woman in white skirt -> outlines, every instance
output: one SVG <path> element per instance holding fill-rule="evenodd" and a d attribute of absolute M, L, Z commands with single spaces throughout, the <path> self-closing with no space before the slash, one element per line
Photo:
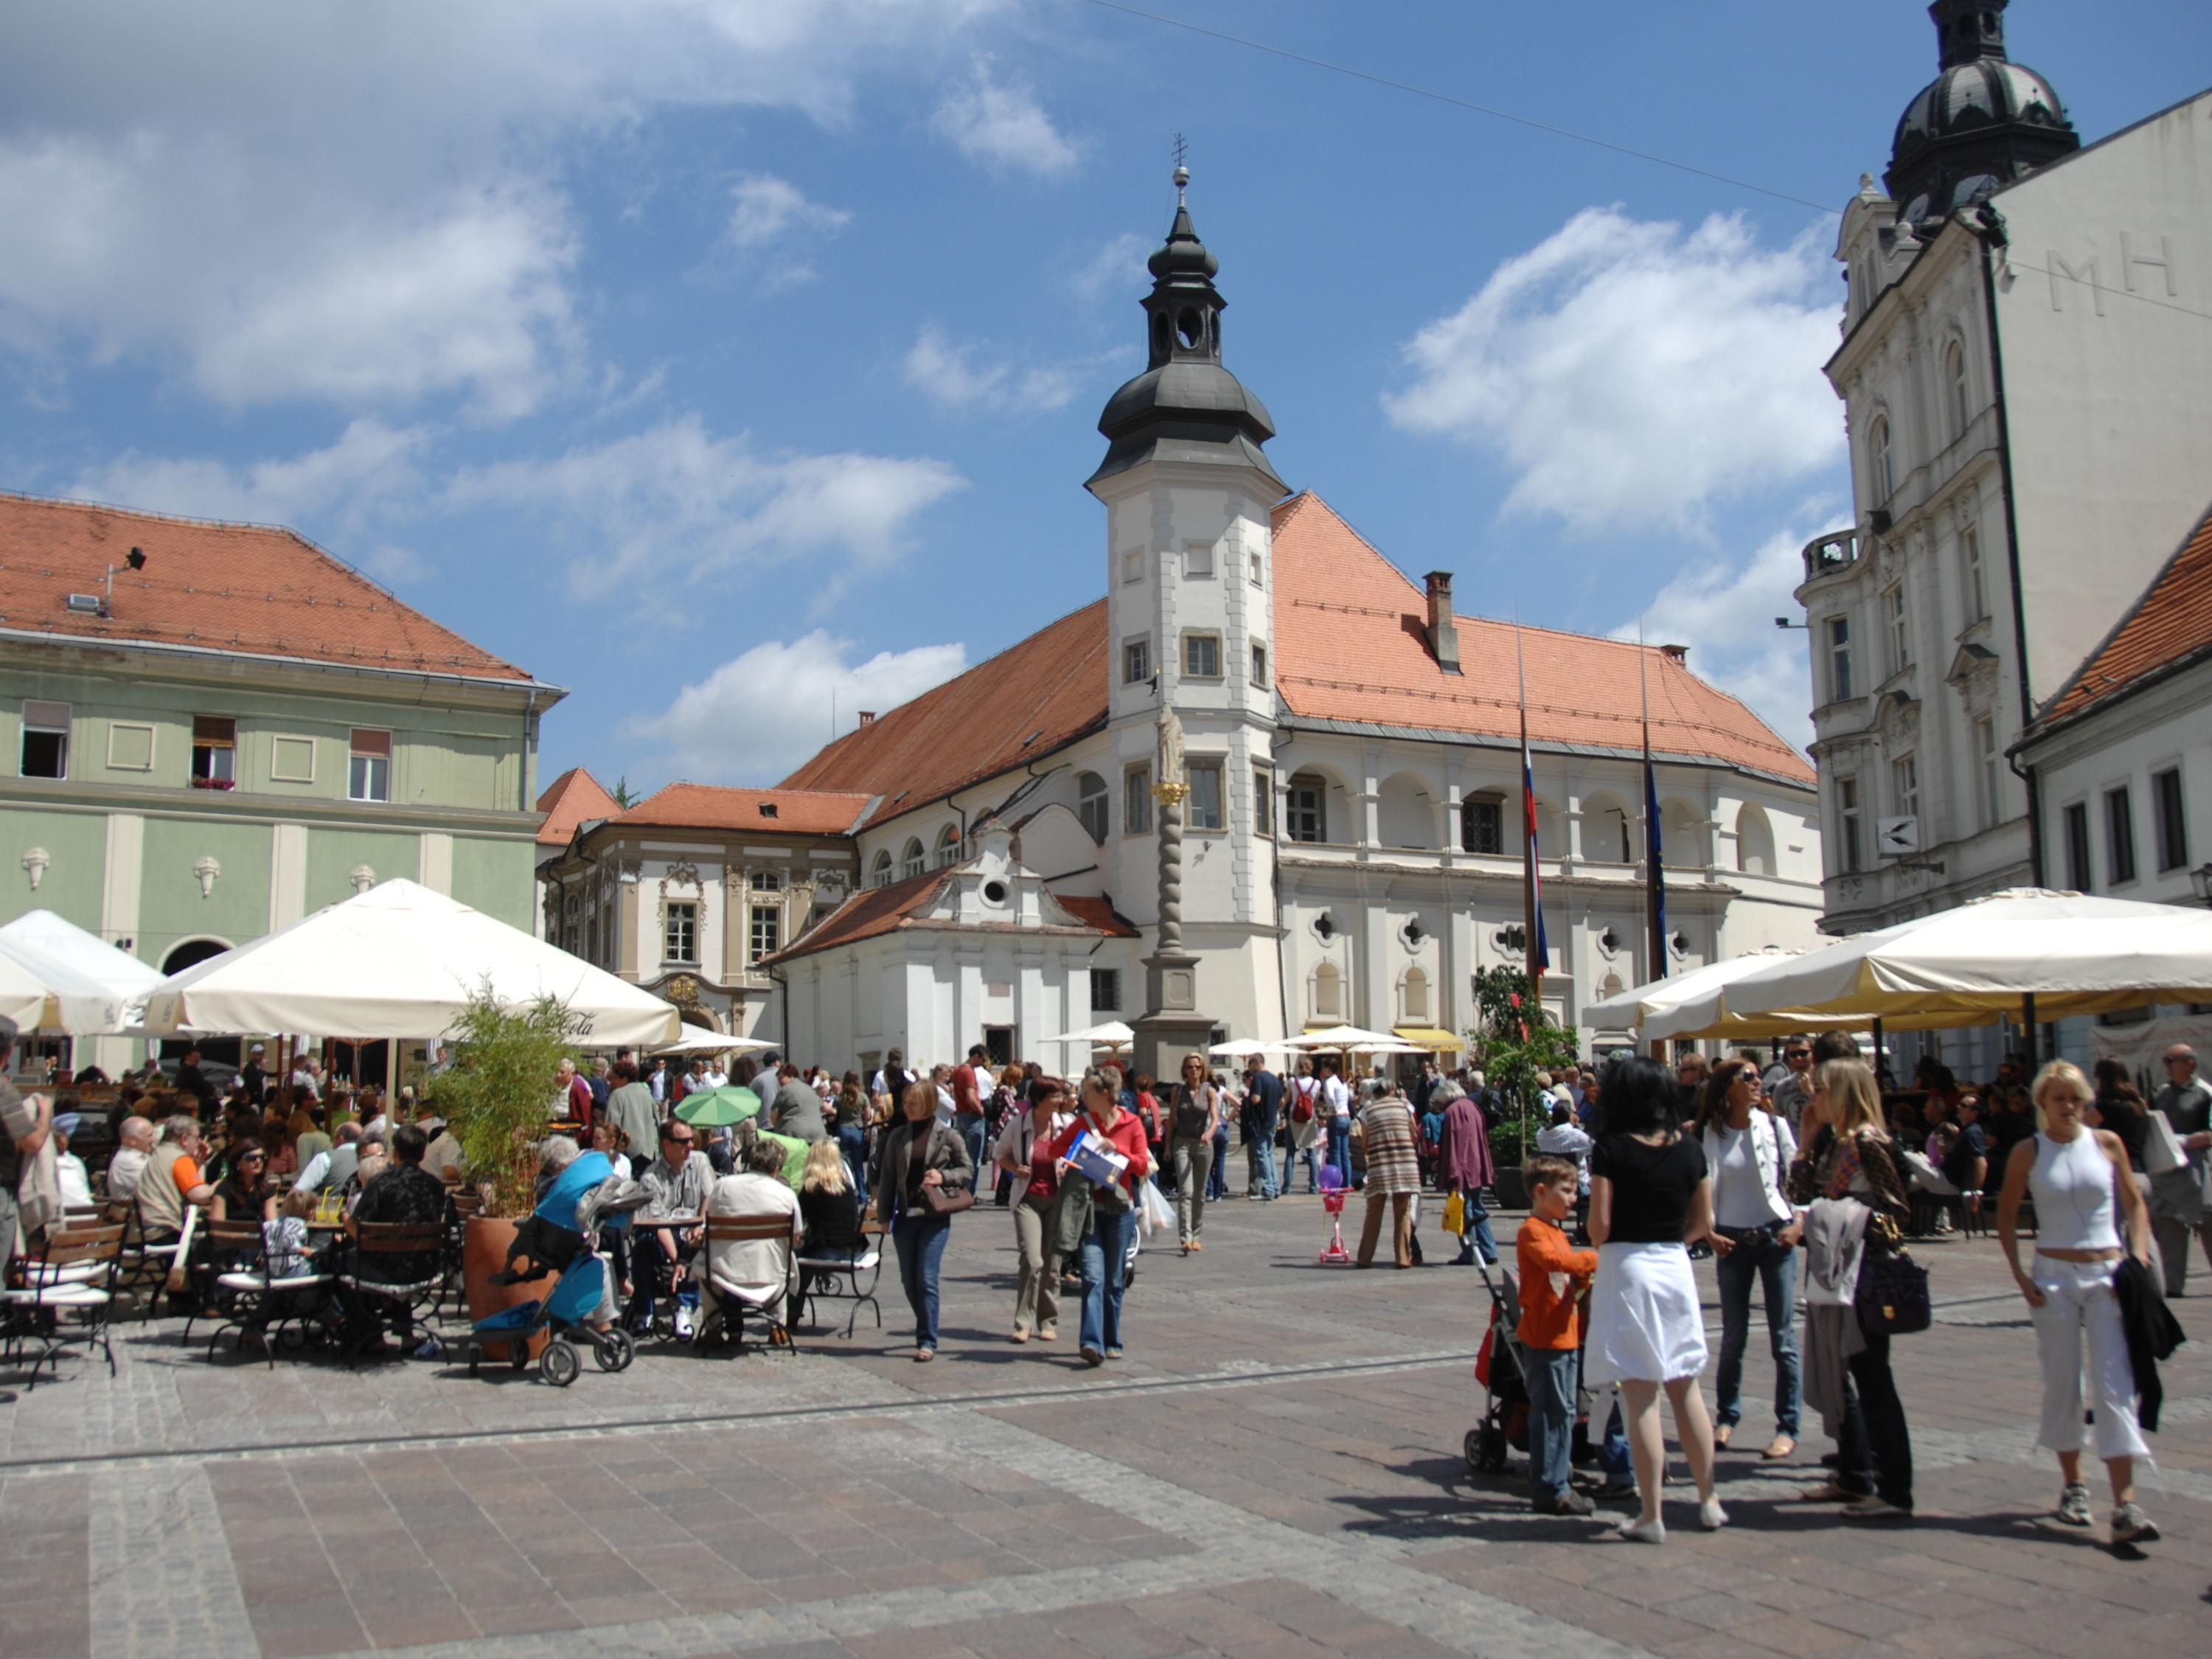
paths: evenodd
<path fill-rule="evenodd" d="M 1698 1381 L 1707 1358 L 1699 1300 L 1686 1246 L 1704 1238 L 1723 1255 L 1732 1246 L 1713 1226 L 1711 1182 L 1705 1152 L 1696 1139 L 1682 1133 L 1676 1084 L 1662 1067 L 1646 1058 L 1629 1057 L 1613 1062 L 1604 1075 L 1601 1094 L 1601 1121 L 1591 1155 L 1589 1233 L 1600 1252 L 1590 1300 L 1585 1382 L 1620 1385 L 1641 1505 L 1638 1516 L 1620 1528 L 1621 1538 L 1656 1544 L 1665 1540 L 1660 1507 L 1665 1452 L 1658 1408 L 1658 1395 L 1664 1389 L 1698 1494 L 1700 1526 L 1717 1530 L 1729 1519 L 1713 1491 L 1714 1431 Z"/>

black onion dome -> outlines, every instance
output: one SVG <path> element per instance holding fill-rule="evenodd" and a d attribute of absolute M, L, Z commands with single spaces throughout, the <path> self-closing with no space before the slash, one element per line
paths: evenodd
<path fill-rule="evenodd" d="M 1895 128 L 1886 185 L 1908 222 L 1938 220 L 2078 148 L 2080 140 L 2049 77 L 2007 57 L 2002 32 L 2007 0 L 1937 0 L 1929 9 L 1939 34 L 1940 73 L 1909 101 Z"/>

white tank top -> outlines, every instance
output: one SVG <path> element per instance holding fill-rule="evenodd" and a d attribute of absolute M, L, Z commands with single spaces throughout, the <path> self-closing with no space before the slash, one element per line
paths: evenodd
<path fill-rule="evenodd" d="M 2029 1177 L 2029 1190 L 2034 1204 L 2038 1249 L 2102 1249 L 2119 1248 L 2114 1191 L 2115 1167 L 2086 1126 L 2069 1141 L 2057 1142 L 2039 1131 L 2037 1156 Z"/>

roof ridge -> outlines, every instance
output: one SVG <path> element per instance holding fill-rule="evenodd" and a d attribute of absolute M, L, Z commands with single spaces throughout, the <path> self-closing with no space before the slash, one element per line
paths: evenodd
<path fill-rule="evenodd" d="M 2036 713 L 2030 725 L 2039 726 L 2056 717 L 2064 702 L 2119 641 L 2200 542 L 2206 542 L 2206 555 L 2212 557 L 2212 505 L 2194 521 L 2136 598 L 2097 643 L 2084 655 L 2069 677 Z M 2091 707 L 2135 683 L 2132 678 L 2100 692 L 2088 692 L 2081 708 Z M 2081 710 L 2066 710 L 2069 715 Z"/>

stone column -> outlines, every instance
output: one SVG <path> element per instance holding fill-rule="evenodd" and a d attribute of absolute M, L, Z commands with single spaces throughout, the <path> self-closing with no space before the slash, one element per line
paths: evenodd
<path fill-rule="evenodd" d="M 1158 915 L 1155 952 L 1146 959 L 1147 1012 L 1136 1022 L 1135 1067 L 1162 1079 L 1175 1076 L 1182 1053 L 1206 1048 L 1213 1029 L 1213 1020 L 1197 1011 L 1195 976 L 1198 958 L 1184 951 L 1182 930 L 1182 805 L 1188 792 L 1186 784 L 1176 781 L 1157 783 L 1152 789 L 1157 805 Z"/>

